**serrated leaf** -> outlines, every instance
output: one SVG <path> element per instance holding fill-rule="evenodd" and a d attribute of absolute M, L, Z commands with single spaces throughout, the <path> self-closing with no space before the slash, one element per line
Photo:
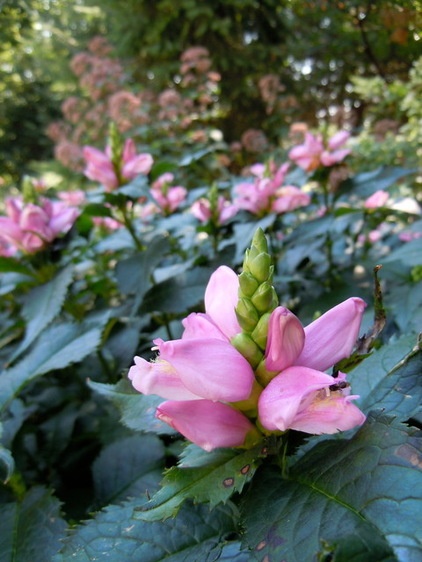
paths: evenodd
<path fill-rule="evenodd" d="M 33 289 L 26 295 L 24 304 L 22 308 L 22 314 L 27 322 L 25 336 L 19 347 L 15 351 L 9 361 L 13 362 L 30 346 L 43 330 L 59 313 L 62 307 L 67 291 L 69 285 L 72 280 L 73 272 L 73 267 L 69 266 L 60 272 L 50 281 Z"/>
<path fill-rule="evenodd" d="M 183 502 L 187 499 L 191 499 L 196 503 L 209 503 L 211 508 L 222 502 L 226 502 L 234 492 L 241 492 L 244 486 L 253 476 L 260 462 L 260 447 L 241 452 L 231 449 L 220 449 L 208 453 L 208 463 L 190 467 L 185 466 L 171 468 L 165 475 L 161 488 L 150 501 L 140 511 L 136 512 L 135 517 L 148 521 L 156 521 L 175 515 Z"/>
<path fill-rule="evenodd" d="M 150 432 L 161 434 L 173 434 L 176 432 L 169 425 L 159 420 L 155 416 L 155 412 L 158 405 L 164 400 L 156 395 L 145 396 L 135 390 L 128 380 L 122 379 L 119 383 L 113 385 L 88 381 L 88 384 L 92 389 L 113 402 L 119 410 L 121 415 L 121 422 L 127 427 L 135 431 Z"/>
<path fill-rule="evenodd" d="M 177 517 L 161 522 L 148 522 L 132 519 L 133 510 L 139 506 L 140 501 L 134 499 L 120 506 L 110 506 L 84 525 L 76 528 L 72 534 L 65 540 L 65 544 L 60 553 L 53 557 L 52 562 L 88 562 L 107 559 L 122 562 L 196 562 L 210 562 L 218 560 L 222 549 L 226 544 L 226 536 L 236 530 L 236 523 L 232 509 L 226 506 L 210 511 L 206 505 L 192 506 L 188 504 L 181 509 Z"/>
<path fill-rule="evenodd" d="M 394 415 L 397 419 L 404 421 L 416 414 L 421 409 L 422 395 L 422 382 L 421 378 L 422 364 L 422 351 L 416 343 L 416 339 L 413 335 L 403 337 L 375 351 L 355 368 L 349 375 L 353 391 L 360 396 L 359 406 L 366 412 L 374 409 L 381 410 L 386 414 Z"/>
<path fill-rule="evenodd" d="M 109 316 L 104 315 L 102 320 L 99 316 L 94 325 L 87 321 L 80 324 L 72 323 L 64 323 L 50 326 L 43 332 L 34 346 L 24 359 L 0 373 L 0 411 L 7 405 L 24 386 L 37 377 L 53 370 L 65 368 L 73 363 L 80 361 L 96 350 L 101 340 L 101 333 Z"/>
<path fill-rule="evenodd" d="M 143 497 L 146 493 L 153 494 L 158 488 L 164 466 L 165 449 L 162 441 L 153 435 L 135 435 L 120 440 L 111 444 L 104 448 L 93 464 L 92 468 L 96 501 L 98 505 L 105 505 L 113 503 L 132 497 Z"/>
<path fill-rule="evenodd" d="M 61 545 L 60 541 L 63 537 L 66 526 L 65 522 L 60 516 L 60 505 L 58 500 L 51 496 L 50 492 L 39 486 L 29 491 L 21 502 L 3 504 L 0 508 L 1 531 L 0 536 L 0 562 L 45 562 L 58 552 Z"/>
<path fill-rule="evenodd" d="M 283 478 L 280 470 L 267 466 L 256 475 L 242 507 L 246 525 L 245 544 L 254 550 L 256 559 L 284 560 L 288 562 L 300 562 L 317 559 L 318 553 L 340 551 L 348 545 L 359 553 L 359 557 L 347 559 L 343 554 L 339 561 L 381 562 L 420 560 L 422 555 L 422 468 L 420 433 L 386 417 L 372 418 L 349 440 L 331 439 L 318 444 L 297 461 Z"/>

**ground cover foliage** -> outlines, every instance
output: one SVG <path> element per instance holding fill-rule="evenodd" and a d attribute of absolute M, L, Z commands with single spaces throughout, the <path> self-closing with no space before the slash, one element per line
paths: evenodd
<path fill-rule="evenodd" d="M 405 154 L 366 136 L 360 139 L 329 125 L 319 128 L 302 125 L 275 145 L 263 144 L 258 152 L 229 148 L 215 126 L 217 80 L 209 76 L 209 52 L 195 47 L 185 61 L 185 86 L 173 97 L 174 107 L 156 97 L 134 99 L 118 63 L 112 69 L 125 86 L 128 105 L 102 114 L 95 130 L 84 114 L 115 94 L 114 90 L 99 93 L 99 84 L 109 84 L 101 73 L 90 81 L 93 69 L 109 55 L 109 43 L 97 37 L 80 60 L 87 62 L 84 91 L 69 104 L 55 143 L 73 143 L 75 160 L 69 159 L 72 176 L 27 177 L 6 198 L 0 229 L 0 562 L 17 561 L 179 561 L 406 562 L 422 560 L 421 412 L 422 228 L 415 134 L 420 109 L 415 97 L 406 99 L 411 110 L 400 134 L 407 137 Z M 333 382 L 327 394 L 342 392 L 340 371 L 345 374 L 366 421 L 339 433 L 316 435 L 296 430 L 267 431 L 248 413 L 260 436 L 242 447 L 199 447 L 155 415 L 164 399 L 136 391 L 128 374 L 136 356 L 155 362 L 161 341 L 180 339 L 189 314 L 206 312 L 206 294 L 210 279 L 222 265 L 244 276 L 236 312 L 245 339 L 236 339 L 237 348 L 261 377 L 269 327 L 261 320 L 278 305 L 293 311 L 305 327 L 343 301 L 356 297 L 366 302 L 359 333 L 350 353 L 330 363 Z M 417 91 L 420 65 L 415 64 L 412 80 Z M 198 375 L 210 359 L 198 362 Z M 225 313 L 229 304 L 222 298 L 220 308 Z M 365 153 L 369 142 L 374 159 Z"/>
<path fill-rule="evenodd" d="M 407 209 L 397 204 L 415 174 L 411 169 L 384 168 L 352 175 L 333 193 L 326 189 L 321 178 L 332 167 L 308 173 L 291 165 L 291 176 L 300 187 L 312 185 L 308 205 L 283 213 L 267 211 L 259 216 L 242 209 L 222 225 L 216 214 L 201 224 L 190 210 L 194 199 L 215 193 L 227 197 L 240 179 L 190 190 L 187 200 L 171 213 L 158 212 L 143 220 L 118 213 L 152 197 L 145 173 L 111 191 L 93 185 L 71 231 L 36 252 L 1 257 L 2 334 L 0 390 L 2 418 L 2 443 L 0 454 L 2 469 L 2 560 L 91 560 L 104 556 L 112 560 L 417 560 L 421 557 L 420 514 L 420 442 L 421 356 L 418 339 L 422 307 L 420 286 L 421 224 L 414 201 L 406 196 Z M 290 430 L 281 438 L 267 438 L 250 449 L 218 449 L 208 452 L 185 442 L 174 429 L 153 417 L 160 398 L 137 393 L 126 376 L 136 354 L 150 359 L 153 338 L 179 338 L 184 315 L 203 310 L 204 290 L 213 271 L 224 263 L 240 273 L 244 254 L 258 229 L 265 230 L 274 269 L 273 284 L 280 300 L 306 323 L 347 297 L 360 296 L 367 304 L 361 335 L 361 349 L 342 364 L 367 420 L 361 428 L 330 436 L 312 436 Z M 389 203 L 370 209 L 363 204 L 381 188 L 388 193 Z M 111 231 L 93 223 L 96 215 L 103 219 L 121 216 L 121 227 Z M 192 153 L 191 162 L 207 156 Z M 382 228 L 381 236 L 369 237 Z"/>

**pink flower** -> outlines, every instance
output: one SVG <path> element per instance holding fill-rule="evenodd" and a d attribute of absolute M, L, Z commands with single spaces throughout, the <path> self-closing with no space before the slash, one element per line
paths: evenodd
<path fill-rule="evenodd" d="M 277 307 L 270 316 L 267 344 L 265 355 L 265 366 L 270 371 L 278 373 L 267 385 L 259 398 L 258 407 L 260 421 L 265 428 L 272 431 L 276 429 L 283 431 L 289 428 L 316 434 L 323 433 L 333 433 L 360 425 L 365 420 L 365 416 L 351 401 L 357 397 L 350 396 L 346 376 L 341 374 L 337 379 L 322 372 L 350 354 L 357 340 L 365 304 L 360 298 L 349 298 L 326 313 L 304 329 L 296 316 L 284 307 Z"/>
<path fill-rule="evenodd" d="M 389 193 L 384 190 L 378 190 L 365 200 L 364 205 L 365 208 L 372 209 L 381 207 L 385 206 L 386 203 L 389 197 Z"/>
<path fill-rule="evenodd" d="M 220 447 L 236 447 L 243 444 L 248 435 L 252 436 L 257 433 L 255 428 L 248 418 L 237 410 L 228 405 L 208 400 L 198 400 L 196 401 L 168 401 L 161 404 L 157 409 L 157 418 L 167 423 L 191 441 L 207 451 Z"/>
<path fill-rule="evenodd" d="M 348 394 L 349 388 L 345 380 L 346 376 L 342 373 L 336 378 L 311 368 L 295 366 L 285 369 L 283 373 L 273 379 L 263 391 L 259 400 L 259 419 L 265 428 L 272 431 L 292 429 L 313 434 L 330 434 L 350 429 L 364 423 L 365 416 L 351 401 L 357 397 Z"/>
<path fill-rule="evenodd" d="M 153 163 L 153 159 L 151 155 L 147 153 L 137 154 L 135 145 L 133 139 L 126 139 L 123 149 L 121 161 L 115 166 L 112 161 L 111 147 L 107 146 L 104 152 L 90 146 L 84 146 L 83 153 L 87 164 L 84 173 L 89 179 L 99 182 L 104 185 L 106 191 L 111 191 L 133 179 L 140 174 L 148 175 Z"/>
<path fill-rule="evenodd" d="M 175 211 L 185 200 L 187 196 L 187 190 L 181 186 L 172 186 L 170 185 L 174 178 L 173 174 L 169 173 L 164 173 L 155 180 L 150 190 L 150 193 L 157 203 L 162 212 L 167 215 Z"/>
<path fill-rule="evenodd" d="M 300 167 L 308 172 L 312 172 L 320 166 L 328 167 L 340 162 L 350 153 L 350 149 L 341 149 L 351 134 L 345 131 L 340 131 L 329 139 L 325 147 L 323 141 L 321 134 L 316 136 L 306 131 L 304 143 L 291 149 L 289 153 L 289 158 L 295 162 Z"/>
<path fill-rule="evenodd" d="M 228 404 L 248 399 L 254 385 L 254 373 L 249 363 L 230 343 L 229 338 L 240 331 L 234 309 L 237 298 L 238 281 L 235 272 L 224 266 L 217 269 L 211 277 L 205 293 L 205 314 L 191 314 L 183 322 L 185 329 L 181 339 L 168 341 L 154 340 L 159 356 L 155 361 L 151 362 L 135 356 L 135 365 L 130 368 L 128 376 L 137 390 L 146 394 L 156 394 L 169 400 L 159 406 L 156 415 L 171 425 L 192 441 L 207 450 L 222 446 L 242 446 L 250 433 L 258 434 L 252 423 L 241 413 Z"/>
<path fill-rule="evenodd" d="M 38 205 L 31 203 L 25 204 L 21 198 L 7 198 L 6 203 L 7 217 L 0 217 L 0 239 L 4 245 L 30 254 L 39 251 L 58 236 L 69 231 L 79 214 L 79 210 L 59 201 L 54 202 L 41 197 Z"/>
<path fill-rule="evenodd" d="M 215 213 L 215 218 L 213 215 L 213 209 L 210 200 L 205 198 L 201 198 L 193 203 L 191 210 L 192 214 L 200 221 L 204 223 L 214 220 L 216 225 L 220 226 L 229 221 L 232 217 L 236 215 L 238 211 L 238 207 L 232 204 L 222 196 L 219 196 L 217 202 Z"/>
<path fill-rule="evenodd" d="M 272 161 L 266 166 L 259 164 L 251 165 L 250 172 L 257 177 L 253 183 L 249 182 L 240 183 L 235 188 L 235 192 L 236 196 L 234 200 L 235 205 L 252 213 L 261 216 L 271 212 L 280 213 L 291 211 L 299 207 L 310 204 L 310 196 L 297 187 L 290 185 L 283 185 L 289 165 L 290 164 L 286 163 L 277 168 Z"/>

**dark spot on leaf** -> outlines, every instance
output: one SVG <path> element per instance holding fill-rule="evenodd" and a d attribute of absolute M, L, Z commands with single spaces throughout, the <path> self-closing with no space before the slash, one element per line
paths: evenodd
<path fill-rule="evenodd" d="M 226 478 L 223 482 L 224 487 L 228 488 L 233 486 L 234 484 L 234 478 L 230 477 L 231 478 Z"/>
<path fill-rule="evenodd" d="M 245 465 L 245 466 L 241 468 L 240 472 L 244 475 L 245 475 L 249 472 L 250 468 L 250 464 L 249 464 Z"/>

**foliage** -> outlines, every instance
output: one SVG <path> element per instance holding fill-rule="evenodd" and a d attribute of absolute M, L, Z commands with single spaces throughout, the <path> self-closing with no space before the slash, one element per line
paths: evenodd
<path fill-rule="evenodd" d="M 136 75 L 98 34 L 81 53 L 77 40 L 71 65 L 79 78 L 78 88 L 64 105 L 64 135 L 57 142 L 71 141 L 79 153 L 72 180 L 26 177 L 6 196 L 0 222 L 0 560 L 87 561 L 105 558 L 113 561 L 268 560 L 339 562 L 404 562 L 422 559 L 421 413 L 422 227 L 415 134 L 419 121 L 420 63 L 410 71 L 411 88 L 405 83 L 413 54 L 413 3 L 382 1 L 362 12 L 361 3 L 263 2 L 132 2 L 127 16 L 120 8 L 114 29 L 131 24 L 121 47 L 149 63 Z M 283 80 L 316 112 L 321 109 L 320 87 L 302 88 L 305 81 L 323 76 L 327 53 L 318 52 L 314 36 L 325 28 L 337 51 L 330 88 L 333 102 L 343 102 L 350 74 L 342 69 L 352 63 L 354 74 L 365 74 L 368 67 L 352 50 L 358 43 L 380 76 L 370 82 L 402 123 L 399 135 L 375 147 L 369 126 L 364 142 L 331 126 L 312 127 L 314 116 L 289 135 L 281 133 L 282 90 L 256 110 L 266 118 L 259 122 L 278 132 L 256 152 L 229 148 L 221 134 L 240 95 L 252 92 L 239 107 L 239 127 L 230 132 L 235 139 L 244 126 L 242 112 L 257 95 L 256 83 L 270 52 L 281 65 L 287 46 L 294 53 L 282 68 Z M 288 370 L 330 381 L 315 390 L 298 378 L 299 409 L 311 417 L 323 403 L 333 416 L 326 431 L 268 427 L 260 412 L 262 398 L 274 381 L 285 381 Z M 1 31 L 7 45 L 20 45 L 19 16 L 30 34 L 40 3 L 6 3 L 9 28 Z M 78 38 L 102 20 L 94 9 L 85 22 L 77 22 L 55 2 L 49 22 L 69 20 Z M 319 371 L 303 359 L 301 343 L 312 338 L 313 356 L 328 355 L 329 368 Z M 109 99 L 121 91 L 142 101 L 125 112 L 110 112 Z M 236 419 L 242 439 L 233 446 L 213 446 L 238 429 L 221 423 L 228 411 Z M 336 406 L 359 412 L 358 421 L 338 432 Z M 165 57 L 170 66 L 150 81 L 149 96 L 141 74 Z M 248 395 L 227 399 L 218 394 L 236 384 L 243 371 Z M 190 345 L 190 369 L 172 364 L 179 343 Z M 206 404 L 205 445 L 196 441 L 199 403 Z M 186 425 L 181 429 L 164 404 L 183 402 Z M 216 395 L 208 399 L 202 374 L 216 366 L 209 378 L 220 377 Z M 236 367 L 209 352 L 224 345 L 236 358 Z M 218 322 L 230 315 L 240 331 L 225 333 Z M 338 351 L 326 335 L 327 311 L 334 341 L 351 340 Z M 300 71 L 312 42 L 312 77 Z M 229 276 L 217 292 L 210 284 L 221 270 Z M 142 50 L 130 32 L 145 29 Z M 157 32 L 162 38 L 163 53 L 157 53 Z M 169 83 L 177 108 L 169 106 Z M 89 122 L 89 113 L 102 107 L 95 120 Z M 257 129 L 248 140 L 264 140 Z M 401 62 L 390 56 L 393 42 Z M 204 355 L 191 364 L 200 345 Z M 180 400 L 178 394 L 188 391 L 189 399 Z M 113 15 L 114 2 L 104 3 Z M 51 172 L 48 161 L 38 167 Z M 226 97 L 234 79 L 233 97 Z"/>
<path fill-rule="evenodd" d="M 123 139 L 112 127 L 108 153 L 91 162 L 90 177 L 109 169 L 119 181 L 67 194 L 50 189 L 40 194 L 36 182 L 24 190 L 33 208 L 39 197 L 59 198 L 80 211 L 71 231 L 35 251 L 23 252 L 9 245 L 0 261 L 2 305 L 0 407 L 2 424 L 1 451 L 2 560 L 91 560 L 104 555 L 113 560 L 252 560 L 269 559 L 374 560 L 399 561 L 418 558 L 422 551 L 420 509 L 420 370 L 422 353 L 417 339 L 422 315 L 420 253 L 422 243 L 420 210 L 409 186 L 414 170 L 394 167 L 351 173 L 347 179 L 333 184 L 335 173 L 346 168 L 348 161 L 306 170 L 276 166 L 273 158 L 254 175 L 206 184 L 207 169 L 201 179 L 197 165 L 207 153 L 185 153 L 176 173 L 198 182 L 172 203 L 173 181 L 159 157 L 132 180 L 123 176 Z M 182 317 L 202 308 L 205 287 L 216 266 L 229 263 L 236 271 L 244 270 L 239 317 L 249 331 L 250 319 L 242 307 L 258 306 L 259 316 L 268 291 L 272 311 L 276 297 L 307 322 L 347 297 L 360 296 L 368 303 L 362 336 L 353 355 L 340 362 L 368 419 L 362 427 L 332 436 L 311 436 L 292 430 L 268 437 L 247 449 L 218 448 L 208 452 L 185 442 L 175 430 L 153 415 L 161 399 L 136 392 L 126 375 L 135 355 L 152 358 L 151 340 L 180 338 Z M 293 183 L 308 196 L 297 205 L 269 206 L 254 213 L 254 206 L 224 217 L 214 205 L 214 214 L 194 216 L 191 205 L 201 198 L 215 205 L 218 195 L 236 205 L 239 181 L 253 189 L 271 185 L 271 202 L 288 196 L 282 186 Z M 263 284 L 262 300 L 248 297 L 263 248 L 247 251 L 250 262 L 242 260 L 257 228 L 265 229 L 273 264 Z M 145 165 L 145 154 L 132 155 L 130 162 Z M 239 339 L 238 348 L 255 361 Z"/>

